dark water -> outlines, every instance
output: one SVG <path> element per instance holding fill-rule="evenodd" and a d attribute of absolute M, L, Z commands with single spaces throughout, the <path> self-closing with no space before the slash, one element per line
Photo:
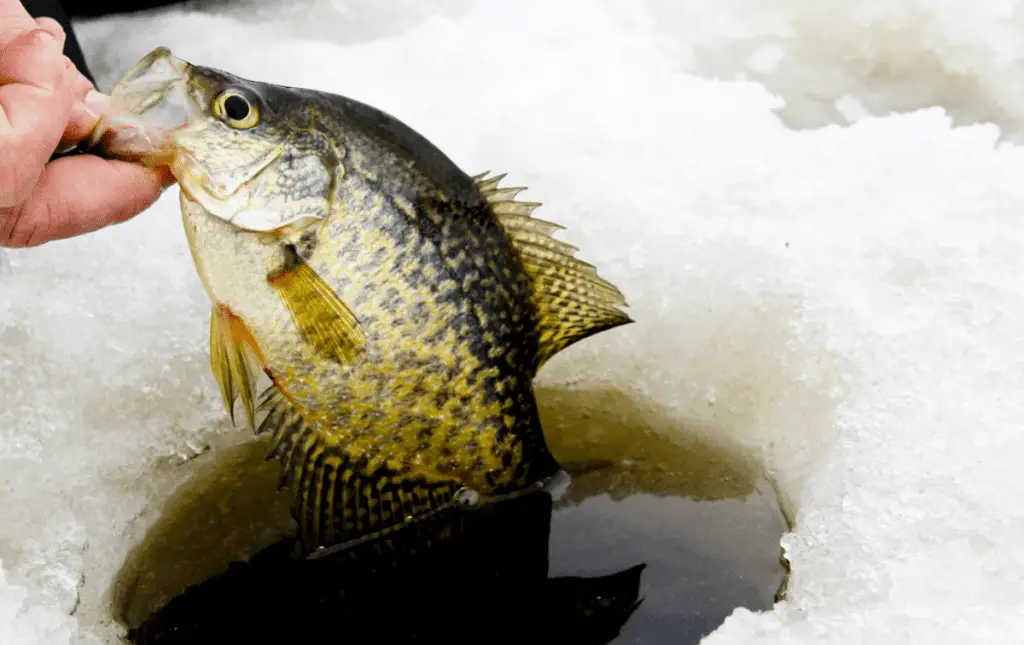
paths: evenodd
<path fill-rule="evenodd" d="M 714 446 L 692 429 L 679 428 L 666 414 L 616 393 L 540 390 L 542 415 L 553 452 L 575 474 L 568 492 L 556 502 L 541 492 L 462 514 L 443 526 L 456 529 L 452 537 L 416 554 L 406 554 L 401 534 L 388 544 L 364 545 L 358 553 L 309 561 L 292 560 L 287 492 L 276 491 L 277 464 L 263 462 L 264 443 L 249 441 L 202 456 L 195 475 L 177 493 L 124 564 L 114 594 L 114 609 L 134 643 L 258 643 L 355 642 L 419 643 L 437 639 L 450 645 L 476 643 L 629 643 L 687 645 L 715 629 L 736 608 L 769 609 L 783 581 L 779 542 L 786 525 L 770 485 L 731 452 Z"/>

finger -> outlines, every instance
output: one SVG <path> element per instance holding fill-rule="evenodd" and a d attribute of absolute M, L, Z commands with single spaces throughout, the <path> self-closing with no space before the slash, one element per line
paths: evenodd
<path fill-rule="evenodd" d="M 51 33 L 56 38 L 63 41 L 66 40 L 66 34 L 61 24 L 52 18 L 46 17 L 36 18 L 35 21 L 37 27 Z"/>
<path fill-rule="evenodd" d="M 38 26 L 19 0 L 0 0 L 0 48 L 12 39 L 24 32 L 34 29 Z"/>
<path fill-rule="evenodd" d="M 69 87 L 69 92 L 74 99 L 67 126 L 60 141 L 60 148 L 76 145 L 92 132 L 101 118 L 111 107 L 110 97 L 96 91 L 91 81 L 79 72 L 72 61 L 65 56 L 65 64 L 69 76 L 67 80 Z"/>
<path fill-rule="evenodd" d="M 81 100 L 74 102 L 68 124 L 57 148 L 57 152 L 65 152 L 75 147 L 94 132 L 101 118 L 110 113 L 113 106 L 112 98 L 93 89 L 89 89 Z M 90 82 L 87 87 L 92 87 Z"/>
<path fill-rule="evenodd" d="M 69 77 L 65 67 L 63 49 L 63 38 L 55 35 L 44 29 L 37 28 L 25 32 L 13 39 L 4 46 L 0 58 L 0 84 L 24 84 L 41 91 L 52 92 L 63 86 L 64 79 Z"/>
<path fill-rule="evenodd" d="M 74 103 L 66 128 L 59 142 L 59 148 L 76 145 L 93 132 L 100 119 L 99 113 L 89 106 L 93 104 L 88 100 Z"/>
<path fill-rule="evenodd" d="M 137 164 L 103 159 L 89 155 L 59 159 L 49 164 L 28 202 L 5 222 L 0 217 L 0 245 L 15 247 L 27 247 L 88 233 L 130 219 L 147 208 L 158 198 L 168 181 L 169 170 L 153 170 Z"/>
<path fill-rule="evenodd" d="M 94 130 L 100 119 L 111 107 L 110 97 L 96 91 L 94 85 L 78 68 L 68 56 L 64 54 L 64 66 L 69 78 L 65 79 L 68 84 L 69 92 L 75 100 L 69 117 L 68 124 L 56 150 L 61 151 L 73 148 Z"/>
<path fill-rule="evenodd" d="M 85 77 L 70 58 L 65 55 L 64 60 L 66 71 L 69 76 L 68 82 L 69 84 L 69 89 L 73 95 L 80 98 L 84 96 L 89 90 L 94 89 L 94 85 L 89 79 Z"/>
<path fill-rule="evenodd" d="M 65 71 L 60 43 L 48 31 L 36 29 L 14 39 L 0 53 L 0 206 L 14 206 L 29 195 L 43 165 L 56 147 L 67 125 L 72 105 L 65 81 L 68 76 Z"/>

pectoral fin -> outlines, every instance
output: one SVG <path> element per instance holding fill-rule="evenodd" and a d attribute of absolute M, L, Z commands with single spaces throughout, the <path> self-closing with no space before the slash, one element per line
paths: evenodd
<path fill-rule="evenodd" d="M 348 307 L 314 270 L 299 257 L 294 246 L 284 246 L 285 262 L 282 269 L 268 276 L 268 280 L 289 308 L 294 322 L 306 340 L 318 353 L 338 362 L 353 361 L 365 344 L 365 336 L 354 314 Z"/>

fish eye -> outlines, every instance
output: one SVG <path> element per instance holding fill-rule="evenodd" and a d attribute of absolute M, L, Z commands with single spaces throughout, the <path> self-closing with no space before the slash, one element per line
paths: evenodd
<path fill-rule="evenodd" d="M 215 116 L 229 125 L 237 129 L 250 129 L 259 123 L 259 110 L 249 99 L 236 91 L 226 90 L 215 99 L 213 107 Z"/>

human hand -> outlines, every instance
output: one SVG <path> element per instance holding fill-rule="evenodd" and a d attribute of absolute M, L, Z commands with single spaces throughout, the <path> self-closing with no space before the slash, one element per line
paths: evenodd
<path fill-rule="evenodd" d="M 57 148 L 78 143 L 88 135 L 110 103 L 106 96 L 95 91 L 91 84 L 63 54 L 65 34 L 58 22 L 48 18 L 32 19 L 18 0 L 0 0 L 0 247 L 27 247 L 87 233 L 132 218 L 150 206 L 173 179 L 167 169 L 154 169 L 127 162 L 107 160 L 91 155 L 76 155 L 47 162 Z"/>

